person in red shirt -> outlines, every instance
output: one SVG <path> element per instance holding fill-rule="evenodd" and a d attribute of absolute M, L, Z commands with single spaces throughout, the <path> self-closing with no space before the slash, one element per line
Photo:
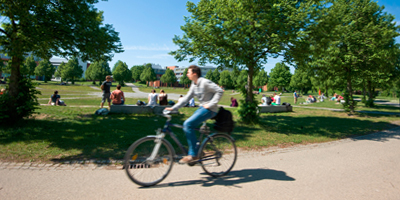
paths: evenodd
<path fill-rule="evenodd" d="M 112 100 L 113 105 L 123 105 L 125 101 L 125 99 L 123 91 L 119 90 L 121 89 L 121 85 L 117 85 L 117 89 L 112 92 L 110 97 Z"/>
<path fill-rule="evenodd" d="M 6 89 L 2 88 L 4 89 L 1 89 L 0 95 L 3 95 L 5 93 Z"/>

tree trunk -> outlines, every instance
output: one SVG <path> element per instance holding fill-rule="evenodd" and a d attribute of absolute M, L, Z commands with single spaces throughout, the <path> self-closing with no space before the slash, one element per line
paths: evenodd
<path fill-rule="evenodd" d="M 248 83 L 247 94 L 246 101 L 251 102 L 252 104 L 253 100 L 253 78 L 254 70 L 253 66 L 249 66 L 248 69 L 249 67 L 248 76 Z"/>
<path fill-rule="evenodd" d="M 368 93 L 368 100 L 372 100 L 374 97 L 372 85 L 371 81 L 367 81 Z"/>
<path fill-rule="evenodd" d="M 17 96 L 19 93 L 19 84 L 21 76 L 20 75 L 20 66 L 22 62 L 22 55 L 21 57 L 17 56 L 13 56 L 12 58 L 11 69 L 11 74 L 9 78 L 9 95 L 13 98 L 10 98 L 9 104 L 9 108 L 10 106 L 11 110 L 15 110 L 15 112 L 10 113 L 10 118 L 13 119 L 18 120 L 16 119 L 17 115 L 16 104 Z"/>
<path fill-rule="evenodd" d="M 365 81 L 363 81 L 363 99 L 366 99 L 366 90 Z"/>
<path fill-rule="evenodd" d="M 346 100 L 349 101 L 345 103 L 348 103 L 349 107 L 351 113 L 354 113 L 354 101 L 352 95 L 353 94 L 351 81 L 351 77 L 348 73 L 347 78 L 347 90 L 349 94 L 349 98 Z"/>
<path fill-rule="evenodd" d="M 325 85 L 325 91 L 326 97 L 329 97 L 328 89 L 328 85 Z"/>

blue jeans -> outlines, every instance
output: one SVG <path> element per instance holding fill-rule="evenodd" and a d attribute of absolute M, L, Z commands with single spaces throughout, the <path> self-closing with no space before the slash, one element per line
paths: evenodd
<path fill-rule="evenodd" d="M 194 129 L 198 127 L 202 122 L 215 116 L 217 114 L 216 113 L 203 107 L 198 107 L 200 108 L 196 110 L 193 115 L 186 120 L 183 125 L 183 129 L 186 135 L 188 143 L 189 148 L 188 151 L 188 155 L 195 156 L 197 156 L 198 147 L 197 144 L 197 138 Z"/>

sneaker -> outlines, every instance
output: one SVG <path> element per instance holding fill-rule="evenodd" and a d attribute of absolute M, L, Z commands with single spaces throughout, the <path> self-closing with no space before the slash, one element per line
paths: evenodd
<path fill-rule="evenodd" d="M 198 157 L 193 157 L 190 155 L 183 157 L 180 161 L 179 159 L 179 164 L 186 164 L 191 162 L 198 159 L 196 158 Z"/>

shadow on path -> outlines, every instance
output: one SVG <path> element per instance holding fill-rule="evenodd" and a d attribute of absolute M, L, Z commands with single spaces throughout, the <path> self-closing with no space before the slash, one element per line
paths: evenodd
<path fill-rule="evenodd" d="M 196 180 L 182 181 L 161 184 L 151 187 L 142 187 L 143 189 L 147 189 L 168 187 L 194 185 L 200 185 L 205 187 L 216 186 L 214 185 L 232 186 L 240 188 L 243 187 L 237 184 L 259 181 L 268 179 L 272 180 L 287 181 L 294 181 L 295 179 L 287 175 L 282 171 L 270 169 L 264 169 L 258 168 L 260 169 L 247 169 L 232 171 L 225 176 L 219 178 L 215 178 L 211 177 L 211 176 Z M 201 173 L 205 175 L 205 173 Z"/>

